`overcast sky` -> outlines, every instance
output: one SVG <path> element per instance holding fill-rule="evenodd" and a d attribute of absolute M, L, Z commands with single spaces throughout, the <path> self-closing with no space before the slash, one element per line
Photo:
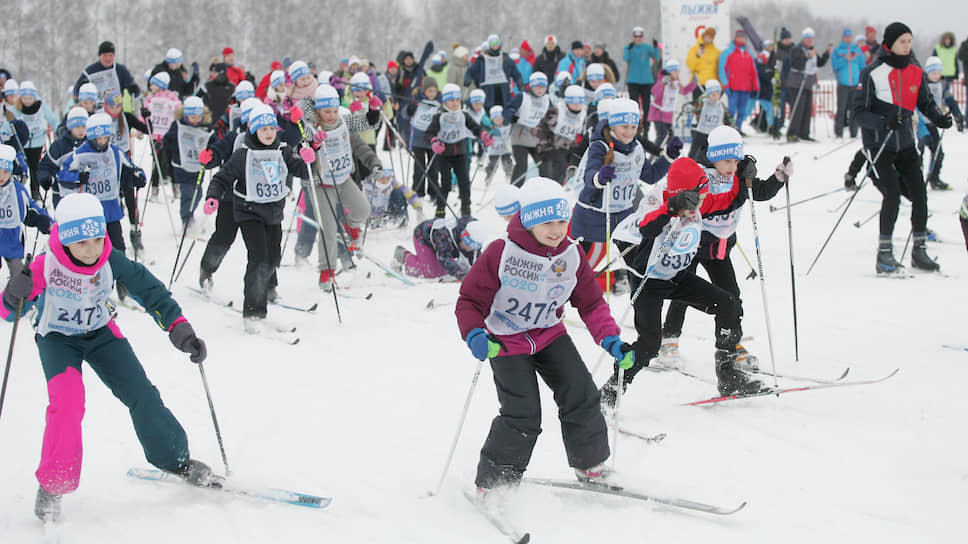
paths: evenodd
<path fill-rule="evenodd" d="M 862 18 L 871 22 L 878 30 L 878 35 L 882 35 L 883 27 L 893 21 L 901 21 L 911 27 L 915 34 L 927 33 L 932 36 L 938 36 L 945 31 L 953 31 L 959 44 L 968 34 L 968 3 L 963 0 L 838 0 L 809 0 L 804 3 L 818 15 L 825 16 L 837 13 L 849 18 Z"/>

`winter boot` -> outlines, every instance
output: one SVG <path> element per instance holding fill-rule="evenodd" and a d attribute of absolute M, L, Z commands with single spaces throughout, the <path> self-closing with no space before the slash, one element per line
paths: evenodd
<path fill-rule="evenodd" d="M 144 250 L 144 247 L 142 243 L 142 234 L 139 228 L 132 228 L 130 231 L 130 239 L 132 247 L 134 250 L 139 252 Z"/>
<path fill-rule="evenodd" d="M 607 409 L 614 409 L 617 400 L 618 388 L 618 376 L 619 368 L 615 366 L 612 375 L 606 383 L 600 388 L 601 404 L 603 411 Z M 623 374 L 623 394 L 627 391 L 627 387 L 633 380 L 635 375 L 649 364 L 653 357 L 643 357 L 644 364 L 639 362 L 638 354 L 636 354 L 636 361 L 631 368 L 625 370 Z"/>
<path fill-rule="evenodd" d="M 333 279 L 334 275 L 332 269 L 327 269 L 320 272 L 319 280 L 318 284 L 320 288 L 327 293 L 332 291 L 334 284 Z"/>
<path fill-rule="evenodd" d="M 608 485 L 612 470 L 603 463 L 600 463 L 587 469 L 575 468 L 574 471 L 577 478 L 582 483 L 598 485 Z"/>
<path fill-rule="evenodd" d="M 461 217 L 467 217 L 471 216 L 471 208 L 469 203 L 463 202 L 462 201 L 461 209 L 460 213 Z"/>
<path fill-rule="evenodd" d="M 935 190 L 940 190 L 942 191 L 951 190 L 951 186 L 945 182 L 941 180 L 937 174 L 933 174 L 929 179 L 929 183 L 931 188 Z"/>
<path fill-rule="evenodd" d="M 758 357 L 750 354 L 741 344 L 737 344 L 736 349 L 736 356 L 735 365 L 737 369 L 748 372 L 759 372 Z"/>
<path fill-rule="evenodd" d="M 854 175 L 851 175 L 849 172 L 844 175 L 844 186 L 847 191 L 857 191 L 859 187 L 857 186 Z"/>
<path fill-rule="evenodd" d="M 221 485 L 222 478 L 214 473 L 210 467 L 204 463 L 193 459 L 188 459 L 185 463 L 171 472 L 176 475 L 182 478 L 188 483 L 195 486 L 204 487 L 217 487 Z"/>
<path fill-rule="evenodd" d="M 243 316 L 243 325 L 246 333 L 255 335 L 262 334 L 265 330 L 265 318 L 260 316 Z"/>
<path fill-rule="evenodd" d="M 359 243 L 361 231 L 359 227 L 353 227 L 348 224 L 344 224 L 345 230 L 349 238 L 349 247 L 346 249 L 350 252 L 359 251 Z"/>
<path fill-rule="evenodd" d="M 926 243 L 927 235 L 923 232 L 919 232 L 913 234 L 914 243 L 912 251 L 912 259 L 911 263 L 914 268 L 929 271 L 940 271 L 940 265 L 934 260 L 929 257 L 926 252 Z"/>
<path fill-rule="evenodd" d="M 662 365 L 673 368 L 677 367 L 680 360 L 679 345 L 679 336 L 673 337 L 663 337 L 659 354 L 659 361 Z"/>
<path fill-rule="evenodd" d="M 892 240 L 890 235 L 881 235 L 879 242 L 879 247 L 877 257 L 876 268 L 877 274 L 892 274 L 901 272 L 904 266 L 894 258 L 892 252 Z"/>
<path fill-rule="evenodd" d="M 213 287 L 212 275 L 201 269 L 199 277 L 199 286 L 201 290 L 206 292 L 210 292 Z"/>
<path fill-rule="evenodd" d="M 760 392 L 763 388 L 763 383 L 757 380 L 753 380 L 744 372 L 737 369 L 735 364 L 737 355 L 735 351 L 731 352 L 726 350 L 717 349 L 715 356 L 716 372 L 718 380 L 718 390 L 721 396 L 750 394 Z"/>
<path fill-rule="evenodd" d="M 34 513 L 42 522 L 58 522 L 61 512 L 61 503 L 62 495 L 52 494 L 49 493 L 39 486 L 35 502 L 35 508 Z"/>
<path fill-rule="evenodd" d="M 267 290 L 267 301 L 270 303 L 276 303 L 280 298 L 276 288 L 272 287 Z"/>

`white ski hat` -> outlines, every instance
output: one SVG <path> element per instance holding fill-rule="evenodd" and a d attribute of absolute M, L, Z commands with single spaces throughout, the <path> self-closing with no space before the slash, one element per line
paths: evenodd
<path fill-rule="evenodd" d="M 540 177 L 535 177 L 530 179 L 522 186 L 519 199 L 520 207 L 520 216 L 523 226 L 528 229 L 543 223 L 559 220 L 569 221 L 571 217 L 571 208 L 561 185 L 557 182 L 548 178 Z"/>
<path fill-rule="evenodd" d="M 86 125 L 88 117 L 86 110 L 79 106 L 74 106 L 69 111 L 66 118 L 66 126 L 68 130 L 81 126 Z"/>
<path fill-rule="evenodd" d="M 560 85 L 571 80 L 571 74 L 564 70 L 557 72 L 555 77 L 555 81 Z"/>
<path fill-rule="evenodd" d="M 300 77 L 306 75 L 311 75 L 311 72 L 307 64 L 303 61 L 299 60 L 300 61 L 296 61 L 289 65 L 288 72 L 290 79 L 294 82 Z"/>
<path fill-rule="evenodd" d="M 320 110 L 328 108 L 338 108 L 340 105 L 340 100 L 339 93 L 331 86 L 327 84 L 321 84 L 316 89 L 314 97 L 314 107 L 316 110 Z"/>
<path fill-rule="evenodd" d="M 548 87 L 548 80 L 546 75 L 543 72 L 537 71 L 531 74 L 529 78 L 529 87 L 533 88 L 539 86 Z"/>
<path fill-rule="evenodd" d="M 276 116 L 272 109 L 267 104 L 257 104 L 249 111 L 249 120 L 248 124 L 250 133 L 255 134 L 260 128 L 269 126 L 278 128 L 278 124 Z"/>
<path fill-rule="evenodd" d="M 611 84 L 606 82 L 600 85 L 595 91 L 594 98 L 596 102 L 600 102 L 602 99 L 609 98 L 618 98 L 614 86 Z"/>
<path fill-rule="evenodd" d="M 6 96 L 15 95 L 19 94 L 19 85 L 16 80 L 11 78 L 5 81 L 3 88 L 3 95 Z"/>
<path fill-rule="evenodd" d="M 183 115 L 185 116 L 196 115 L 200 116 L 204 114 L 204 105 L 201 98 L 193 95 L 188 97 L 184 102 Z"/>
<path fill-rule="evenodd" d="M 469 97 L 469 101 L 471 104 L 476 103 L 482 103 L 485 101 L 486 95 L 484 91 L 480 89 L 475 89 L 470 92 Z"/>
<path fill-rule="evenodd" d="M 467 223 L 460 237 L 461 241 L 472 250 L 475 251 L 482 249 L 493 237 L 488 228 L 484 223 L 478 220 L 472 220 Z"/>
<path fill-rule="evenodd" d="M 28 80 L 21 83 L 20 86 L 20 95 L 28 95 L 36 98 L 40 97 L 33 82 Z"/>
<path fill-rule="evenodd" d="M 431 63 L 434 64 L 442 64 L 444 59 L 440 52 L 436 52 L 431 58 Z"/>
<path fill-rule="evenodd" d="M 508 184 L 499 186 L 495 193 L 494 205 L 497 212 L 500 216 L 504 217 L 515 214 L 520 208 L 519 198 L 521 189 L 513 184 Z"/>
<path fill-rule="evenodd" d="M 100 137 L 113 135 L 112 118 L 106 113 L 101 112 L 91 115 L 86 122 L 86 139 L 93 140 Z"/>
<path fill-rule="evenodd" d="M 84 83 L 78 90 L 78 95 L 77 97 L 78 101 L 90 100 L 96 102 L 98 98 L 98 94 L 96 86 L 91 83 Z"/>
<path fill-rule="evenodd" d="M 322 70 L 317 77 L 319 84 L 323 84 L 330 85 L 330 80 L 333 76 L 333 72 L 328 70 Z"/>
<path fill-rule="evenodd" d="M 163 90 L 168 90 L 170 83 L 170 75 L 166 72 L 162 71 L 155 74 L 150 78 L 149 83 L 154 85 L 158 87 Z"/>
<path fill-rule="evenodd" d="M 500 105 L 493 105 L 489 111 L 489 115 L 492 120 L 499 117 L 503 119 L 503 107 Z"/>
<path fill-rule="evenodd" d="M 644 36 L 645 31 L 643 27 L 639 26 L 637 26 L 633 28 L 632 32 L 633 36 L 639 35 L 643 35 Z"/>
<path fill-rule="evenodd" d="M 263 103 L 258 99 L 254 97 L 245 100 L 241 102 L 240 109 L 240 123 L 244 124 L 248 124 L 249 115 L 252 109 L 257 105 Z"/>
<path fill-rule="evenodd" d="M 58 239 L 62 245 L 66 245 L 94 238 L 102 238 L 106 236 L 106 223 L 102 206 L 98 198 L 89 193 L 81 192 L 67 195 L 60 199 L 54 213 L 58 231 Z"/>
<path fill-rule="evenodd" d="M 372 90 L 372 84 L 368 75 L 363 72 L 357 72 L 350 78 L 350 87 L 352 91 L 368 90 Z"/>
<path fill-rule="evenodd" d="M 443 88 L 441 94 L 441 101 L 446 102 L 450 100 L 461 100 L 461 91 L 459 86 L 452 83 L 447 83 Z"/>
<path fill-rule="evenodd" d="M 274 70 L 270 75 L 270 87 L 274 89 L 279 86 L 285 84 L 286 80 L 286 75 L 284 71 L 280 70 Z"/>
<path fill-rule="evenodd" d="M 924 66 L 924 72 L 926 73 L 939 72 L 943 70 L 943 62 L 939 57 L 935 56 L 931 56 L 926 59 Z M 21 90 L 23 90 L 23 86 L 21 86 Z"/>
<path fill-rule="evenodd" d="M 488 47 L 493 47 L 501 45 L 501 40 L 497 34 L 492 34 L 488 36 L 486 43 Z"/>
<path fill-rule="evenodd" d="M 605 73 L 604 66 L 599 63 L 593 63 L 588 66 L 586 72 L 586 79 L 589 81 L 600 81 L 605 79 Z"/>
<path fill-rule="evenodd" d="M 708 95 L 714 92 L 722 92 L 722 87 L 718 79 L 710 79 L 706 81 L 704 86 L 705 88 L 704 94 Z"/>
<path fill-rule="evenodd" d="M 613 127 L 625 124 L 638 126 L 640 119 L 639 105 L 636 101 L 626 98 L 618 98 L 613 100 L 608 109 L 608 124 Z"/>
<path fill-rule="evenodd" d="M 732 159 L 743 160 L 743 146 L 741 134 L 730 126 L 723 125 L 714 129 L 709 133 L 708 140 L 708 147 L 706 153 L 706 159 L 711 162 L 728 159 Z"/>
<path fill-rule="evenodd" d="M 675 71 L 680 71 L 680 65 L 678 61 L 674 59 L 668 59 L 665 63 L 664 70 L 668 73 Z"/>
<path fill-rule="evenodd" d="M 571 85 L 566 88 L 564 95 L 564 102 L 567 104 L 584 104 L 585 94 L 584 89 L 577 85 Z"/>
<path fill-rule="evenodd" d="M 236 100 L 240 102 L 244 100 L 255 96 L 255 91 L 254 87 L 251 82 L 244 80 L 238 83 L 235 88 L 234 92 L 234 96 Z"/>
<path fill-rule="evenodd" d="M 802 30 L 801 35 L 801 39 L 810 38 L 814 38 L 815 36 L 815 32 L 811 27 L 807 27 Z"/>
<path fill-rule="evenodd" d="M 13 168 L 16 157 L 16 152 L 13 147 L 4 144 L 0 144 L 0 170 L 5 170 L 13 173 Z"/>
<path fill-rule="evenodd" d="M 165 62 L 169 64 L 175 64 L 179 63 L 183 61 L 183 54 L 179 49 L 175 48 L 170 48 L 167 52 L 165 58 Z"/>

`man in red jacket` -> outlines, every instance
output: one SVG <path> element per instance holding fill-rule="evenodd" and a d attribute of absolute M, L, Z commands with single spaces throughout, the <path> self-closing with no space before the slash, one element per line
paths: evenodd
<path fill-rule="evenodd" d="M 728 94 L 730 113 L 735 121 L 736 130 L 741 130 L 742 123 L 751 107 L 751 96 L 759 91 L 758 75 L 753 57 L 746 45 L 746 33 L 742 30 L 737 30 L 732 44 L 720 55 L 719 66 L 719 75 L 721 84 Z"/>

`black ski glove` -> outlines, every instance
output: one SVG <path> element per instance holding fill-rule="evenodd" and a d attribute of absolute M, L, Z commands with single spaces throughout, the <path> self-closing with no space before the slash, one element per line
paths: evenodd
<path fill-rule="evenodd" d="M 634 42 L 629 42 L 629 43 L 626 48 L 626 49 L 630 51 L 634 48 L 635 44 Z"/>
<path fill-rule="evenodd" d="M 668 202 L 667 205 L 670 215 L 677 215 L 682 211 L 695 210 L 699 203 L 700 196 L 698 190 L 690 190 L 686 191 L 683 191 L 671 197 Z"/>
<path fill-rule="evenodd" d="M 14 310 L 18 307 L 21 299 L 27 299 L 32 293 L 34 286 L 32 275 L 28 262 L 24 267 L 21 272 L 10 278 L 3 293 L 3 301 L 7 308 Z"/>
<path fill-rule="evenodd" d="M 46 215 L 38 214 L 36 222 L 36 228 L 42 233 L 46 235 L 50 233 L 50 229 L 52 221 L 50 217 Z"/>
<path fill-rule="evenodd" d="M 186 321 L 181 321 L 173 327 L 169 333 L 169 338 L 172 344 L 180 351 L 190 354 L 190 360 L 195 363 L 200 363 L 204 361 L 207 355 L 207 350 L 204 341 L 197 337 L 191 325 Z"/>
<path fill-rule="evenodd" d="M 78 173 L 78 183 L 82 184 L 86 184 L 89 182 L 90 174 L 89 170 L 86 169 Z"/>
<path fill-rule="evenodd" d="M 140 111 L 141 115 L 144 120 L 147 121 L 150 119 L 151 115 L 151 111 L 147 107 L 141 106 Z"/>
<path fill-rule="evenodd" d="M 193 76 L 198 76 L 199 74 L 199 66 L 198 62 L 192 62 L 191 66 L 192 68 L 192 72 Z"/>
<path fill-rule="evenodd" d="M 757 174 L 756 159 L 751 155 L 746 155 L 739 163 L 737 169 L 737 175 L 740 180 L 755 179 Z"/>
<path fill-rule="evenodd" d="M 140 168 L 135 168 L 133 174 L 133 182 L 134 186 L 138 188 L 142 188 L 146 186 L 147 181 L 145 172 Z"/>
<path fill-rule="evenodd" d="M 890 116 L 885 119 L 885 126 L 889 131 L 897 129 L 904 124 L 904 119 L 902 115 L 896 115 L 894 116 Z"/>
<path fill-rule="evenodd" d="M 945 114 L 934 123 L 938 128 L 945 129 L 951 128 L 953 124 L 953 120 L 950 112 Z"/>
<path fill-rule="evenodd" d="M 41 186 L 45 191 L 49 191 L 51 188 L 53 181 L 53 177 L 46 177 L 46 178 L 39 180 L 39 182 Z"/>

